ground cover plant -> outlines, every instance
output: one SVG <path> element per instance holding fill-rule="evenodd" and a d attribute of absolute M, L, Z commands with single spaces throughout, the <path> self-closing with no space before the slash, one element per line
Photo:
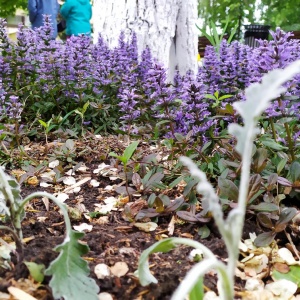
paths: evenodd
<path fill-rule="evenodd" d="M 186 171 L 179 157 L 183 155 L 195 161 L 217 192 L 222 212 L 227 216 L 237 207 L 242 179 L 242 164 L 241 153 L 235 150 L 237 141 L 226 129 L 231 123 L 244 124 L 233 103 L 246 100 L 245 91 L 251 84 L 260 82 L 264 75 L 277 68 L 282 69 L 299 59 L 299 42 L 278 28 L 270 41 L 261 41 L 258 48 L 252 49 L 239 42 L 219 41 L 218 47 L 207 47 L 205 56 L 197 74 L 176 75 L 173 82 L 168 82 L 165 69 L 151 55 L 149 49 L 145 49 L 139 61 L 135 36 L 128 43 L 121 34 L 118 47 L 110 50 L 101 38 L 95 46 L 86 37 L 72 38 L 65 42 L 49 40 L 49 25 L 35 32 L 20 25 L 17 42 L 10 41 L 5 30 L 5 22 L 1 19 L 0 30 L 1 49 L 0 80 L 1 141 L 0 154 L 1 164 L 16 178 L 26 196 L 39 184 L 66 203 L 73 227 L 86 220 L 99 229 L 98 233 L 88 232 L 90 227 L 85 227 L 85 240 L 91 249 L 92 257 L 84 257 L 92 267 L 105 263 L 111 266 L 125 258 L 115 249 L 115 259 L 108 253 L 113 246 L 106 242 L 109 236 L 114 236 L 114 242 L 124 240 L 123 233 L 137 235 L 123 243 L 135 243 L 139 253 L 156 240 L 174 235 L 200 239 L 213 250 L 219 245 L 221 258 L 226 259 L 226 251 L 214 225 L 210 203 L 196 193 L 199 180 Z M 280 93 L 257 121 L 260 131 L 255 138 L 251 154 L 249 188 L 246 200 L 246 222 L 250 220 L 258 236 L 251 239 L 252 249 L 273 249 L 256 261 L 268 261 L 269 273 L 256 275 L 268 279 L 291 278 L 299 271 L 297 263 L 269 260 L 273 250 L 285 246 L 286 240 L 294 256 L 299 258 L 296 215 L 298 210 L 300 168 L 299 153 L 299 74 L 284 84 L 285 91 Z M 188 248 L 180 248 L 182 253 L 177 255 L 172 266 L 180 274 L 169 285 L 155 291 L 142 288 L 133 273 L 137 268 L 138 255 L 132 256 L 127 282 L 122 275 L 92 275 L 102 291 L 108 291 L 117 298 L 122 296 L 129 281 L 131 286 L 126 296 L 129 300 L 135 292 L 136 297 L 146 294 L 145 299 L 167 299 L 193 263 L 186 260 Z M 35 203 L 39 203 L 38 211 L 62 221 L 55 206 L 34 197 L 26 208 L 27 216 L 22 222 L 25 232 L 30 232 L 27 220 L 34 219 Z M 53 229 L 50 220 L 45 222 L 43 234 L 65 236 L 62 224 L 53 222 L 59 233 Z M 8 274 L 17 262 L 5 253 L 0 265 L 4 274 Z M 249 279 L 249 262 L 239 262 L 239 278 Z M 170 275 L 157 263 L 155 267 L 165 283 Z M 209 286 L 206 275 L 204 285 L 217 292 L 216 277 Z M 25 248 L 25 261 L 34 260 Z M 48 252 L 62 241 L 51 244 L 49 239 Z M 243 248 L 242 255 L 247 256 L 251 250 Z M 284 263 L 285 273 L 278 267 L 278 263 Z M 91 195 L 83 204 L 79 198 Z M 9 239 L 6 235 L 0 242 L 7 247 L 5 240 Z M 109 286 L 117 286 L 119 290 L 110 291 Z M 159 227 L 163 233 L 152 235 Z M 5 282 L 3 292 L 12 283 Z M 7 220 L 2 213 L 1 219 L 4 224 Z M 85 187 L 83 192 L 77 191 L 80 186 Z M 180 267 L 179 261 L 184 261 L 185 267 Z M 246 240 L 253 231 L 247 231 Z M 90 174 L 85 167 L 90 164 Z M 241 283 L 237 289 L 245 289 Z M 44 284 L 48 284 L 47 275 Z"/>

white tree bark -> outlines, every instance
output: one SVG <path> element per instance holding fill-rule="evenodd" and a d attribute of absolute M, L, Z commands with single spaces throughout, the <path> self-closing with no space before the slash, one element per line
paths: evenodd
<path fill-rule="evenodd" d="M 94 0 L 93 13 L 94 37 L 95 44 L 100 33 L 109 46 L 113 47 L 117 46 L 120 32 L 124 31 L 126 38 L 129 38 L 134 31 L 137 35 L 138 49 L 139 55 L 147 45 L 151 50 L 152 55 L 169 70 L 169 79 L 173 77 L 176 64 L 181 74 L 185 74 L 187 70 L 197 71 L 197 30 L 195 24 L 197 20 L 197 0 Z"/>

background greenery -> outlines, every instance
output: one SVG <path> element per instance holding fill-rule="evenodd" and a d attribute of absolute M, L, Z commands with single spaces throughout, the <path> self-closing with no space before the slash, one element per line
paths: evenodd
<path fill-rule="evenodd" d="M 229 24 L 226 31 L 229 35 L 236 24 L 238 24 L 238 30 L 237 28 L 236 38 L 242 37 L 243 27 L 247 21 L 247 24 L 253 24 L 270 25 L 272 30 L 275 30 L 277 26 L 286 31 L 295 30 L 300 30 L 300 0 L 290 0 L 286 1 L 272 0 L 261 0 L 259 4 L 257 0 L 199 0 L 198 13 L 199 17 L 204 20 L 203 29 L 210 26 L 211 21 L 219 27 L 224 27 L 227 16 L 229 19 Z M 257 14 L 253 13 L 257 10 Z M 258 20 L 255 18 L 259 16 Z"/>
<path fill-rule="evenodd" d="M 228 16 L 230 21 L 227 30 L 229 34 L 237 23 L 238 26 L 236 38 L 242 37 L 242 33 L 245 22 L 253 24 L 256 23 L 270 25 L 272 30 L 275 30 L 277 26 L 286 31 L 295 30 L 300 30 L 300 0 L 290 0 L 286 1 L 274 0 L 205 0 L 199 0 L 198 12 L 199 17 L 204 20 L 203 28 L 209 25 L 210 21 L 219 26 L 219 27 L 223 27 L 226 19 Z M 27 5 L 27 0 L 0 0 L 0 17 L 5 17 L 15 14 L 17 8 L 21 8 L 26 9 Z M 259 21 L 255 17 L 255 11 L 259 12 Z"/>

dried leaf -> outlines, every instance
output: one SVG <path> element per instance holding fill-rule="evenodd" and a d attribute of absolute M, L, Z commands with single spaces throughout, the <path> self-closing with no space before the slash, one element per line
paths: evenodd
<path fill-rule="evenodd" d="M 157 223 L 151 222 L 143 223 L 139 223 L 137 222 L 133 224 L 134 226 L 143 231 L 147 232 L 154 231 L 157 227 L 158 226 Z"/>
<path fill-rule="evenodd" d="M 115 190 L 118 194 L 126 195 L 130 194 L 129 195 L 133 194 L 137 192 L 136 190 L 130 187 L 127 187 L 127 190 L 125 186 L 119 186 L 121 187 L 116 187 Z"/>
<path fill-rule="evenodd" d="M 254 174 L 256 175 L 251 176 L 249 184 L 248 198 L 247 202 L 248 201 L 258 192 L 261 187 L 262 178 L 261 177 L 259 174 Z"/>
<path fill-rule="evenodd" d="M 184 198 L 180 198 L 182 197 L 178 198 L 172 201 L 171 202 L 165 209 L 166 212 L 172 212 L 176 210 L 185 202 Z"/>
<path fill-rule="evenodd" d="M 261 225 L 267 228 L 272 229 L 274 226 L 270 218 L 264 213 L 258 213 L 257 215 L 257 219 Z"/>
<path fill-rule="evenodd" d="M 286 264 L 284 263 L 280 263 L 276 262 L 278 263 L 273 264 L 274 269 L 281 273 L 285 274 L 289 272 L 290 271 L 290 267 Z"/>
<path fill-rule="evenodd" d="M 9 292 L 15 299 L 20 300 L 37 300 L 37 299 L 24 291 L 16 287 L 11 286 L 6 289 L 9 291 Z"/>
<path fill-rule="evenodd" d="M 172 216 L 172 217 L 168 225 L 168 233 L 169 235 L 173 235 L 175 227 L 175 216 Z"/>
<path fill-rule="evenodd" d="M 111 273 L 115 276 L 117 277 L 121 277 L 125 275 L 126 275 L 126 274 L 129 270 L 128 265 L 124 262 L 117 262 L 115 265 L 110 268 L 111 269 Z"/>

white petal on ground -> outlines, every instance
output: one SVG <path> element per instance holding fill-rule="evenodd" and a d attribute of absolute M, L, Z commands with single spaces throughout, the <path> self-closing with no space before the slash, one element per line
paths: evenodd
<path fill-rule="evenodd" d="M 3 300 L 11 300 L 11 295 L 9 294 L 0 292 L 0 299 Z"/>
<path fill-rule="evenodd" d="M 101 164 L 97 166 L 99 167 L 92 172 L 96 174 L 99 173 L 103 170 L 107 168 L 111 168 L 109 167 L 111 166 L 104 163 L 101 163 Z"/>
<path fill-rule="evenodd" d="M 84 177 L 84 178 L 77 182 L 73 185 L 66 188 L 65 188 L 64 192 L 68 193 L 73 192 L 74 188 L 82 185 L 91 179 L 91 177 Z"/>
<path fill-rule="evenodd" d="M 109 277 L 111 275 L 111 271 L 108 265 L 101 263 L 102 264 L 97 264 L 94 269 L 94 272 L 98 279 L 104 279 L 105 277 Z"/>
<path fill-rule="evenodd" d="M 97 208 L 96 207 L 96 211 L 98 211 L 102 214 L 106 214 L 110 212 L 115 206 L 118 202 L 119 200 L 117 198 L 113 197 L 109 197 L 103 200 L 105 204 L 94 204 Z"/>
<path fill-rule="evenodd" d="M 70 185 L 70 186 L 75 184 L 76 183 L 76 179 L 75 178 L 71 176 L 67 176 L 63 181 L 64 184 L 66 185 Z"/>
<path fill-rule="evenodd" d="M 73 193 L 77 193 L 82 189 L 80 188 L 82 187 L 78 186 L 73 189 Z"/>
<path fill-rule="evenodd" d="M 52 169 L 56 167 L 57 166 L 59 166 L 59 162 L 60 164 L 59 160 L 55 160 L 53 161 L 48 164 L 49 168 L 53 168 Z"/>
<path fill-rule="evenodd" d="M 82 172 L 86 172 L 88 169 L 89 168 L 85 165 L 83 164 L 76 170 Z"/>
<path fill-rule="evenodd" d="M 252 277 L 254 277 L 258 274 L 260 273 L 267 268 L 268 262 L 269 260 L 267 255 L 263 254 L 255 256 L 249 260 L 245 262 L 245 267 L 244 272 L 248 275 Z"/>
<path fill-rule="evenodd" d="M 90 185 L 94 187 L 98 187 L 100 184 L 97 180 L 93 179 L 90 181 Z"/>
<path fill-rule="evenodd" d="M 265 289 L 270 291 L 276 296 L 278 296 L 274 299 L 290 299 L 297 290 L 297 284 L 295 284 L 295 283 L 285 279 L 283 279 L 267 284 L 265 287 Z"/>
<path fill-rule="evenodd" d="M 92 230 L 93 226 L 94 225 L 90 225 L 86 223 L 81 223 L 81 224 L 77 226 L 75 224 L 73 227 L 76 231 L 83 232 L 90 232 Z"/>
<path fill-rule="evenodd" d="M 245 289 L 248 291 L 260 291 L 264 289 L 264 285 L 263 281 L 255 278 L 251 278 L 247 279 L 245 286 Z"/>
<path fill-rule="evenodd" d="M 43 173 L 41 173 L 40 177 L 43 178 L 51 180 L 49 181 L 53 180 L 54 176 L 55 178 L 56 173 L 52 170 L 48 171 Z"/>
<path fill-rule="evenodd" d="M 53 185 L 51 184 L 46 183 L 48 182 L 40 182 L 40 186 L 43 187 L 49 187 Z"/>
<path fill-rule="evenodd" d="M 38 299 L 34 297 L 20 289 L 16 287 L 11 286 L 6 289 L 9 291 L 9 292 L 15 299 L 20 300 L 36 300 Z"/>
<path fill-rule="evenodd" d="M 103 189 L 106 191 L 111 191 L 115 188 L 113 186 L 109 185 L 108 185 Z"/>
<path fill-rule="evenodd" d="M 111 204 L 116 205 L 117 204 L 119 200 L 117 198 L 113 197 L 109 197 L 103 200 L 105 203 L 106 204 Z"/>
<path fill-rule="evenodd" d="M 61 202 L 63 202 L 69 198 L 69 196 L 65 193 L 61 193 L 57 195 L 56 198 Z"/>
<path fill-rule="evenodd" d="M 115 265 L 110 268 L 111 269 L 111 273 L 115 276 L 117 277 L 121 277 L 125 275 L 129 270 L 128 265 L 124 262 L 117 262 Z"/>
<path fill-rule="evenodd" d="M 152 222 L 142 223 L 137 222 L 137 223 L 132 224 L 139 229 L 146 232 L 154 231 L 157 227 L 158 226 L 157 223 Z"/>
<path fill-rule="evenodd" d="M 289 265 L 300 265 L 300 262 L 295 260 L 292 253 L 286 248 L 282 248 L 277 251 L 279 252 L 277 252 L 280 257 Z"/>
<path fill-rule="evenodd" d="M 112 295 L 106 292 L 103 292 L 98 295 L 98 300 L 113 300 L 113 297 L 111 296 Z"/>

